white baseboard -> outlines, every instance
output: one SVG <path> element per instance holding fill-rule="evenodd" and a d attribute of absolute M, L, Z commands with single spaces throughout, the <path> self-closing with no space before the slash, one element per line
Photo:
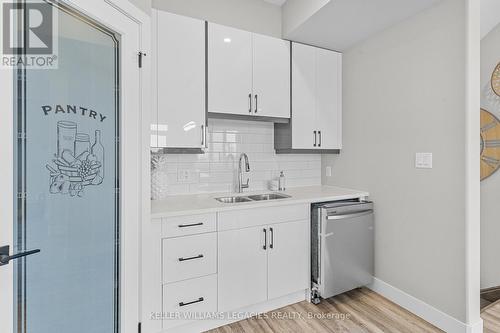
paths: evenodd
<path fill-rule="evenodd" d="M 473 325 L 467 325 L 467 333 L 483 333 L 483 322 L 481 319 L 480 321 Z"/>
<path fill-rule="evenodd" d="M 482 320 L 474 324 L 466 324 L 428 304 L 410 295 L 399 289 L 394 287 L 379 279 L 374 278 L 374 282 L 367 287 L 418 316 L 444 331 L 448 333 L 482 333 L 483 329 L 483 324 Z"/>

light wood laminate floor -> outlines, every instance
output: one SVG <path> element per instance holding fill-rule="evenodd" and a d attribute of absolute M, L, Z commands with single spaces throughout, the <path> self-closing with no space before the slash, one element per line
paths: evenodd
<path fill-rule="evenodd" d="M 365 288 L 361 288 L 323 301 L 318 305 L 314 305 L 305 301 L 270 312 L 263 318 L 254 317 L 209 331 L 211 333 L 284 333 L 295 332 L 299 333 L 312 332 L 324 333 L 339 332 L 346 332 L 355 333 L 359 332 L 396 333 L 406 332 L 410 333 L 427 332 L 443 332 L 425 321 L 379 295 Z M 316 318 L 307 318 L 314 314 Z M 323 316 L 329 316 L 332 318 L 320 318 Z"/>
<path fill-rule="evenodd" d="M 500 301 L 498 301 L 489 305 L 482 310 L 481 314 L 482 320 L 483 318 L 484 333 L 496 333 L 500 332 Z"/>

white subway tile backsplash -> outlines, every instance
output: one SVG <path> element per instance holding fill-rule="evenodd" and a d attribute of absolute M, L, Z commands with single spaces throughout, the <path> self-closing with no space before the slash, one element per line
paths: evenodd
<path fill-rule="evenodd" d="M 239 156 L 243 152 L 248 154 L 251 172 L 244 175 L 245 179 L 249 178 L 250 190 L 266 190 L 271 179 L 278 177 L 282 169 L 287 179 L 287 187 L 321 185 L 321 154 L 294 154 L 276 155 L 274 149 L 274 124 L 265 122 L 241 121 L 218 119 L 209 119 L 208 134 L 208 149 L 205 154 L 196 155 L 192 154 L 154 154 L 152 158 L 152 199 L 161 199 L 167 195 L 224 192 L 234 192 L 237 185 L 237 173 Z M 188 180 L 183 179 L 185 172 L 189 173 Z"/>

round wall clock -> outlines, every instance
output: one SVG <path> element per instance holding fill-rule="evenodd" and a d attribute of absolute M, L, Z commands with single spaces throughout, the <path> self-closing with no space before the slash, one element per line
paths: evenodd
<path fill-rule="evenodd" d="M 500 63 L 499 63 L 494 70 L 491 77 L 491 86 L 496 95 L 500 96 Z"/>
<path fill-rule="evenodd" d="M 480 170 L 481 180 L 486 179 L 498 170 L 500 166 L 500 120 L 491 113 L 481 108 L 480 120 L 481 119 L 481 159 Z"/>

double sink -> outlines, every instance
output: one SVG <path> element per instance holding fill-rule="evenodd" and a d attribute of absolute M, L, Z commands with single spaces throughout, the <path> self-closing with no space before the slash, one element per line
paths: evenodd
<path fill-rule="evenodd" d="M 239 203 L 244 202 L 259 201 L 274 200 L 281 199 L 290 198 L 291 196 L 283 194 L 273 193 L 269 193 L 265 194 L 253 195 L 244 196 L 240 196 L 222 197 L 214 199 L 222 203 Z"/>

